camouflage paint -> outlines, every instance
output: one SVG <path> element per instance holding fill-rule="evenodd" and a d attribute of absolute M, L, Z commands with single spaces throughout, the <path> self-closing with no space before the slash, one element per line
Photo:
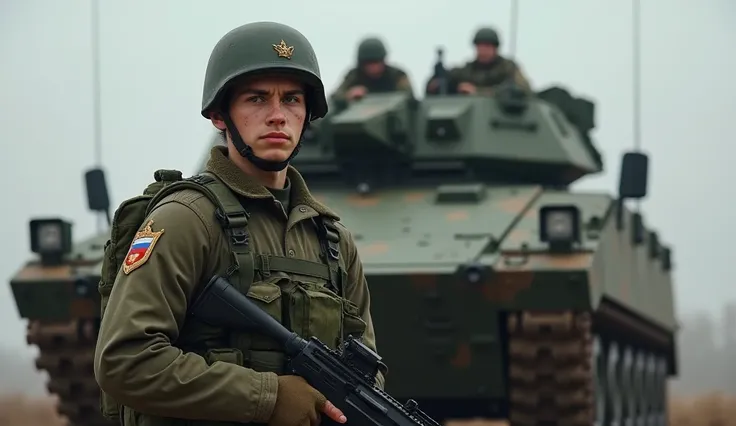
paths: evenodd
<path fill-rule="evenodd" d="M 341 110 L 331 105 L 327 117 L 315 123 L 294 163 L 306 179 L 314 195 L 336 211 L 355 237 L 371 290 L 378 350 L 388 365 L 387 390 L 400 399 L 409 397 L 432 402 L 438 415 L 537 418 L 535 409 L 520 409 L 524 394 L 533 399 L 530 389 L 511 384 L 534 375 L 534 352 L 544 345 L 534 342 L 535 329 L 551 326 L 578 332 L 579 367 L 586 371 L 580 386 L 589 386 L 592 372 L 585 358 L 591 349 L 593 333 L 611 324 L 634 336 L 646 347 L 666 355 L 670 374 L 676 374 L 675 343 L 676 323 L 671 272 L 663 260 L 665 251 L 648 229 L 642 241 L 633 241 L 634 213 L 623 211 L 623 228 L 617 227 L 617 202 L 611 193 L 571 192 L 566 187 L 581 177 L 603 171 L 599 154 L 590 140 L 593 104 L 564 94 L 570 99 L 556 103 L 542 95 L 511 106 L 498 96 L 435 96 L 416 102 L 403 93 L 371 94 Z M 96 329 L 89 327 L 99 311 L 95 297 L 76 293 L 78 278 L 86 277 L 96 284 L 106 234 L 79 242 L 62 267 L 45 267 L 32 260 L 12 278 L 11 286 L 22 317 L 31 319 L 28 339 L 34 342 L 68 342 L 43 348 L 39 366 L 50 369 L 53 383 L 66 401 L 76 400 L 68 382 L 95 393 L 91 367 L 86 362 L 93 349 Z M 575 205 L 580 211 L 581 242 L 571 253 L 553 254 L 539 236 L 539 208 L 555 204 Z M 96 400 L 74 405 L 73 410 L 95 410 Z M 526 356 L 533 360 L 523 369 L 518 361 Z M 565 346 L 550 348 L 552 354 L 564 354 Z M 62 365 L 76 366 L 72 377 Z M 215 136 L 211 143 L 222 144 L 221 137 Z M 39 337 L 45 329 L 52 338 Z M 65 356 L 71 346 L 79 351 Z"/>
<path fill-rule="evenodd" d="M 11 278 L 11 286 L 19 313 L 22 318 L 29 318 L 47 321 L 62 321 L 72 319 L 94 319 L 99 316 L 100 310 L 97 286 L 101 265 L 104 244 L 108 237 L 106 233 L 86 239 L 75 244 L 72 252 L 67 257 L 66 263 L 58 266 L 46 266 L 34 261 L 27 264 Z"/>

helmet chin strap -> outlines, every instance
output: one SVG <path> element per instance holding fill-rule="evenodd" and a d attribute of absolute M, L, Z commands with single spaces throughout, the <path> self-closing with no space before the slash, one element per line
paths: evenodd
<path fill-rule="evenodd" d="M 227 129 L 230 134 L 233 145 L 242 157 L 246 158 L 250 162 L 258 168 L 264 171 L 273 172 L 281 171 L 286 168 L 299 151 L 301 146 L 301 137 L 290 156 L 286 159 L 282 161 L 277 161 L 267 160 L 256 156 L 251 147 L 244 142 L 241 136 L 228 113 L 223 113 L 222 115 Z M 308 117 L 300 134 L 303 135 L 309 124 Z M 306 116 L 309 117 L 309 111 Z"/>

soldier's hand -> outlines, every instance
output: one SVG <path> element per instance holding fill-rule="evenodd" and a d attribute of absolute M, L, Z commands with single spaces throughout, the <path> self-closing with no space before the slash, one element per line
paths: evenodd
<path fill-rule="evenodd" d="M 426 90 L 431 93 L 434 93 L 439 87 L 439 80 L 435 78 L 435 79 L 430 80 L 428 84 L 427 83 L 427 88 Z"/>
<path fill-rule="evenodd" d="M 477 90 L 476 86 L 471 83 L 465 82 L 463 82 L 458 85 L 458 91 L 459 93 L 468 94 L 474 94 L 478 91 Z"/>
<path fill-rule="evenodd" d="M 343 413 L 329 401 L 322 394 L 312 387 L 302 378 L 298 376 L 285 375 L 278 377 L 278 387 L 277 400 L 271 417 L 268 423 L 269 426 L 319 426 L 321 418 L 320 413 L 324 413 L 330 418 L 338 423 L 345 423 L 347 420 Z"/>
<path fill-rule="evenodd" d="M 354 86 L 347 91 L 346 98 L 349 100 L 355 99 L 364 96 L 367 92 L 367 88 L 364 86 Z"/>

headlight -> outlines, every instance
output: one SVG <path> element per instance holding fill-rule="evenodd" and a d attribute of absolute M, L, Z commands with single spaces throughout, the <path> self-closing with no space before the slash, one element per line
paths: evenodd
<path fill-rule="evenodd" d="M 580 212 L 576 205 L 551 205 L 540 208 L 539 217 L 540 240 L 549 243 L 551 248 L 562 246 L 568 249 L 572 244 L 580 241 Z"/>
<path fill-rule="evenodd" d="M 550 211 L 545 217 L 547 235 L 546 236 L 548 240 L 570 240 L 573 236 L 574 229 L 573 228 L 574 215 L 569 211 Z"/>
<path fill-rule="evenodd" d="M 36 235 L 37 241 L 37 245 L 40 251 L 48 252 L 61 250 L 62 246 L 62 233 L 61 224 L 55 223 L 43 223 L 38 226 Z"/>
<path fill-rule="evenodd" d="M 71 223 L 65 221 L 61 219 L 35 219 L 30 221 L 31 250 L 41 256 L 43 263 L 58 263 L 64 255 L 70 252 L 72 247 Z"/>

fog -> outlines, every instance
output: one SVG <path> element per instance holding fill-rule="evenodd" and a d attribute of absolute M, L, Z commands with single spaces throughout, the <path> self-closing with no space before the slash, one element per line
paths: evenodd
<path fill-rule="evenodd" d="M 314 43 L 328 91 L 334 89 L 353 62 L 357 43 L 365 35 L 380 35 L 389 45 L 389 61 L 407 70 L 418 94 L 432 71 L 435 46 L 444 45 L 448 66 L 469 60 L 472 31 L 482 25 L 494 25 L 502 35 L 502 53 L 508 53 L 510 1 L 463 0 L 440 2 L 378 0 L 360 5 L 330 0 L 313 3 L 285 0 L 274 4 L 237 0 L 194 1 L 190 0 L 105 0 L 100 8 L 102 159 L 114 204 L 141 191 L 158 168 L 178 168 L 190 174 L 200 159 L 213 126 L 199 115 L 203 75 L 211 48 L 225 32 L 247 21 L 274 20 L 294 25 Z M 651 155 L 649 197 L 641 204 L 646 220 L 674 250 L 676 301 L 682 324 L 681 346 L 684 378 L 676 389 L 687 391 L 726 386 L 725 360 L 736 356 L 721 315 L 728 302 L 736 300 L 736 287 L 732 285 L 732 242 L 736 240 L 732 181 L 736 181 L 732 127 L 736 103 L 736 56 L 732 55 L 736 34 L 736 3 L 731 0 L 648 0 L 642 3 L 642 148 Z M 0 248 L 0 277 L 7 282 L 29 256 L 28 219 L 39 216 L 60 216 L 72 221 L 77 238 L 95 232 L 95 217 L 86 210 L 82 172 L 94 164 L 89 1 L 0 0 L 0 179 L 6 206 L 0 212 L 0 224 L 5 242 Z M 621 152 L 632 147 L 631 4 L 615 0 L 520 0 L 519 30 L 515 55 L 536 90 L 558 83 L 597 102 L 595 142 L 605 155 L 605 173 L 583 179 L 575 188 L 615 191 Z M 0 352 L 18 375 L 31 370 L 33 349 L 25 347 L 25 324 L 18 317 L 8 286 L 0 287 Z"/>

